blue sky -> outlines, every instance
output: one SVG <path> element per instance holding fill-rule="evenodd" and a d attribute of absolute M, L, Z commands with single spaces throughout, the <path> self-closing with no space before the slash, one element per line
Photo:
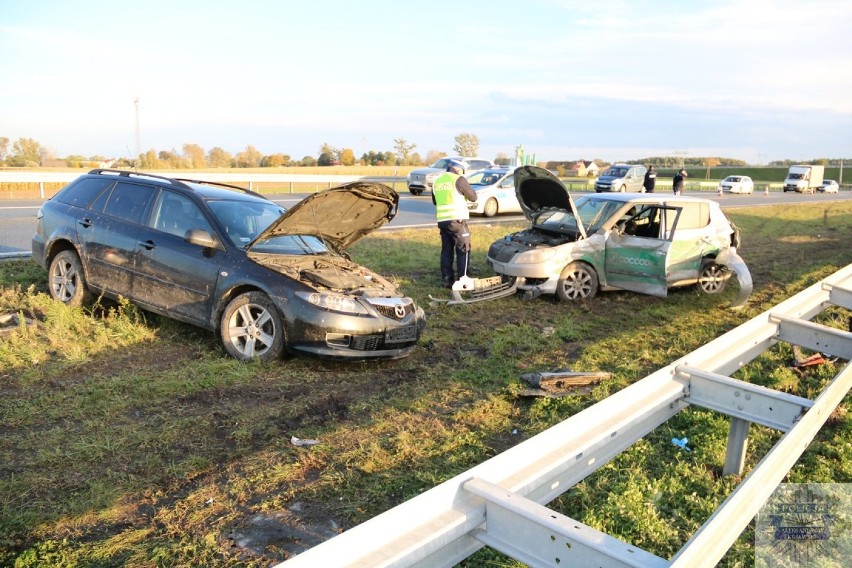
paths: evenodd
<path fill-rule="evenodd" d="M 726 156 L 761 164 L 776 159 L 852 157 L 852 4 L 847 0 L 624 1 L 518 0 L 405 2 L 400 0 L 299 2 L 286 0 L 105 2 L 101 1 L 0 0 L 0 137 L 34 139 L 58 155 L 135 156 L 138 107 L 140 150 L 181 150 L 186 143 L 238 153 L 251 144 L 264 154 L 317 155 L 323 142 L 356 152 L 393 150 L 395 137 L 407 140 L 423 157 L 431 150 L 451 152 L 457 133 L 473 133 L 480 139 L 480 156 L 512 155 L 517 144 L 540 160 L 594 159 L 629 160 L 653 155 Z"/>

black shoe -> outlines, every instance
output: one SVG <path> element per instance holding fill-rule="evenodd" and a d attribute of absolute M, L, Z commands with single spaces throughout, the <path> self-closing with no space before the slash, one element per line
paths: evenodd
<path fill-rule="evenodd" d="M 448 280 L 444 279 L 442 279 L 442 283 L 441 285 L 443 288 L 450 289 L 452 288 L 452 282 Z"/>

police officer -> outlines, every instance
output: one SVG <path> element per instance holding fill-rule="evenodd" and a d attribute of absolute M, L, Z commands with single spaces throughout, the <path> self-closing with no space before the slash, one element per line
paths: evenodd
<path fill-rule="evenodd" d="M 685 182 L 684 184 L 685 179 L 688 175 L 685 169 L 681 168 L 675 175 L 673 179 L 673 191 L 675 195 L 680 195 L 683 193 Z"/>
<path fill-rule="evenodd" d="M 653 193 L 655 188 L 655 184 L 657 175 L 655 168 L 652 164 L 646 172 L 644 177 L 643 186 L 647 193 Z"/>
<path fill-rule="evenodd" d="M 477 198 L 476 193 L 463 175 L 465 166 L 456 160 L 448 160 L 446 171 L 433 181 L 432 201 L 436 206 L 437 223 L 441 237 L 441 254 L 440 263 L 442 287 L 450 288 L 455 280 L 453 265 L 453 257 L 455 256 L 457 273 L 459 277 L 467 275 L 471 242 L 470 233 L 467 222 L 469 215 L 466 201 L 476 202 Z"/>

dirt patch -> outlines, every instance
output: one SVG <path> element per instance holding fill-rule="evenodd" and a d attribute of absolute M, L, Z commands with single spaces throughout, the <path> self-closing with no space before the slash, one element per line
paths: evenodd
<path fill-rule="evenodd" d="M 343 531 L 340 525 L 315 507 L 303 502 L 295 502 L 285 511 L 270 513 L 256 513 L 223 535 L 221 545 L 232 553 L 244 558 L 268 559 L 271 553 L 284 559 L 288 559 L 335 536 Z"/>

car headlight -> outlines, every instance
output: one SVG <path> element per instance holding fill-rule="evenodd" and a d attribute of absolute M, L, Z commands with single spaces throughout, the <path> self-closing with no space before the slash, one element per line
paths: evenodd
<path fill-rule="evenodd" d="M 546 248 L 539 248 L 524 252 L 517 255 L 512 262 L 522 264 L 537 264 L 546 262 L 552 259 L 556 254 L 556 250 L 550 246 Z"/>
<path fill-rule="evenodd" d="M 309 292 L 296 292 L 297 296 L 307 302 L 319 308 L 342 313 L 361 315 L 368 315 L 368 311 L 357 299 L 345 295 L 329 293 Z"/>

